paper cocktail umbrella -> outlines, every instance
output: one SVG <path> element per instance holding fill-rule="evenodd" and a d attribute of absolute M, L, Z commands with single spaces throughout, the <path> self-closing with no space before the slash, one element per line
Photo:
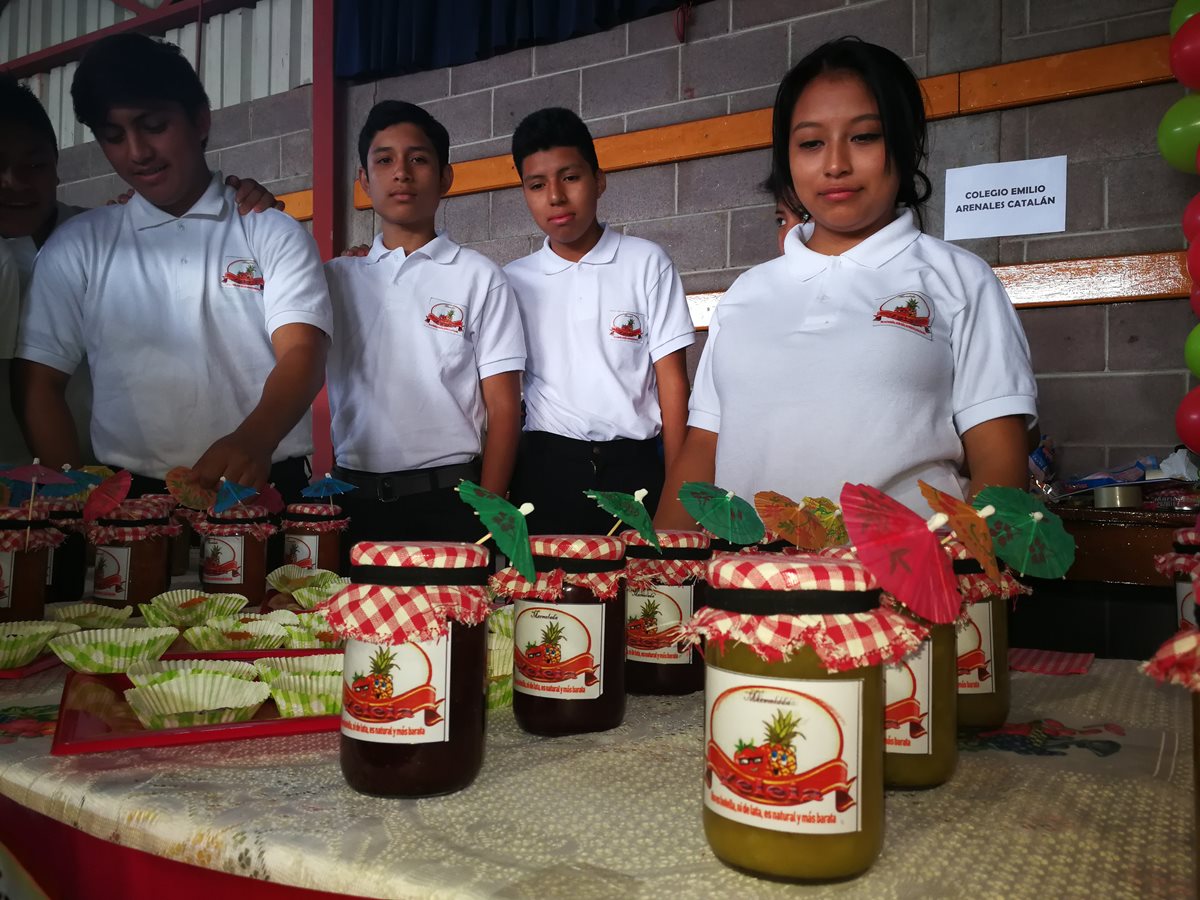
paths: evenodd
<path fill-rule="evenodd" d="M 283 511 L 285 504 L 282 496 L 273 484 L 268 483 L 258 495 L 258 502 L 268 510 L 271 514 L 277 514 Z"/>
<path fill-rule="evenodd" d="M 1024 490 L 1002 487 L 987 487 L 979 492 L 972 503 L 978 509 L 991 505 L 996 511 L 987 521 L 997 556 L 1020 573 L 1043 578 L 1058 578 L 1063 576 L 1073 563 L 1075 555 L 1075 541 L 1066 531 L 1059 517 L 1050 512 L 1042 501 Z"/>
<path fill-rule="evenodd" d="M 1000 582 L 1000 573 L 986 519 L 995 512 L 994 507 L 986 506 L 978 510 L 969 504 L 922 481 L 918 481 L 922 494 L 934 512 L 947 515 L 948 525 L 965 547 L 967 552 L 983 569 L 986 576 L 994 582 Z"/>
<path fill-rule="evenodd" d="M 797 503 L 784 495 L 773 491 L 759 491 L 754 498 L 754 507 L 767 529 L 800 549 L 815 550 L 825 546 L 829 539 L 825 528 L 810 509 L 803 503 Z"/>
<path fill-rule="evenodd" d="M 828 537 L 828 545 L 833 546 L 848 544 L 850 540 L 842 518 L 842 512 L 838 505 L 828 498 L 822 497 L 803 497 L 803 504 L 809 509 L 825 529 Z"/>
<path fill-rule="evenodd" d="M 682 485 L 678 496 L 686 511 L 700 524 L 717 537 L 733 544 L 746 545 L 758 543 L 766 535 L 763 523 L 754 509 L 749 503 L 732 492 L 704 482 L 687 482 Z"/>
<path fill-rule="evenodd" d="M 455 488 L 461 500 L 472 507 L 489 533 L 477 542 L 481 544 L 490 537 L 524 579 L 532 583 L 537 579 L 525 518 L 534 508 L 532 504 L 526 502 L 517 508 L 500 496 L 470 481 L 464 480 Z"/>
<path fill-rule="evenodd" d="M 216 500 L 212 507 L 214 512 L 222 513 L 245 500 L 255 496 L 258 492 L 253 488 L 229 480 L 222 475 Z"/>
<path fill-rule="evenodd" d="M 125 500 L 129 493 L 131 485 L 131 473 L 126 470 L 121 470 L 108 477 L 93 489 L 83 507 L 82 516 L 85 521 L 91 522 L 113 511 Z"/>
<path fill-rule="evenodd" d="M 202 487 L 195 478 L 191 469 L 185 466 L 178 466 L 167 472 L 165 480 L 168 493 L 182 506 L 195 510 L 203 511 L 214 505 L 217 499 L 217 491 Z"/>
<path fill-rule="evenodd" d="M 614 516 L 618 520 L 608 535 L 615 533 L 622 522 L 637 531 L 639 535 L 661 552 L 659 540 L 651 518 L 643 503 L 643 499 L 649 492 L 644 489 L 640 489 L 633 494 L 619 492 L 585 491 L 586 496 L 594 500 L 600 508 Z"/>
<path fill-rule="evenodd" d="M 334 478 L 330 473 L 326 473 L 324 477 L 305 488 L 301 492 L 302 496 L 310 498 L 329 498 L 329 502 L 332 506 L 332 497 L 338 495 L 356 490 L 356 486 L 347 482 Z"/>
<path fill-rule="evenodd" d="M 59 498 L 67 498 L 83 494 L 90 488 L 96 486 L 103 480 L 103 476 L 93 474 L 81 469 L 73 469 L 69 464 L 62 467 L 62 474 L 68 479 L 68 483 L 47 484 L 41 491 L 42 497 Z"/>

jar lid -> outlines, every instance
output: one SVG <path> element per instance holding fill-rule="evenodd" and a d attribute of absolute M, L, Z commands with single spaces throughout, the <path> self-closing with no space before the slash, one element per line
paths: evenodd
<path fill-rule="evenodd" d="M 840 560 L 810 555 L 777 555 L 761 554 L 724 554 L 714 557 L 707 567 L 706 578 L 710 588 L 706 595 L 709 607 L 748 615 L 767 616 L 790 615 L 794 616 L 851 614 L 868 612 L 877 608 L 881 595 L 874 578 L 860 562 L 853 560 Z"/>
<path fill-rule="evenodd" d="M 37 530 L 55 527 L 47 516 L 47 512 L 41 504 L 34 504 L 32 514 L 35 518 L 30 518 L 30 512 L 28 504 L 20 507 L 6 507 L 0 508 L 0 529 L 6 530 L 23 530 L 27 528 Z"/>
<path fill-rule="evenodd" d="M 312 521 L 324 521 L 343 517 L 343 511 L 339 506 L 326 503 L 293 503 L 285 506 L 285 516 L 298 521 L 306 521 L 310 516 Z"/>
<path fill-rule="evenodd" d="M 164 512 L 160 504 L 153 502 L 144 502 L 140 499 L 125 500 L 114 509 L 104 515 L 97 518 L 97 523 L 104 526 L 121 525 L 127 522 L 133 522 L 146 525 L 164 525 L 168 523 L 168 514 Z"/>
<path fill-rule="evenodd" d="M 1200 551 L 1200 529 L 1194 527 L 1174 530 L 1172 539 L 1177 548 L 1189 547 L 1193 547 Z"/>
<path fill-rule="evenodd" d="M 173 512 L 179 505 L 178 501 L 170 494 L 162 493 L 157 494 L 145 494 L 137 498 L 135 502 L 144 502 L 156 505 L 166 514 Z"/>
<path fill-rule="evenodd" d="M 266 506 L 253 504 L 249 505 L 238 504 L 228 509 L 219 513 L 210 508 L 207 513 L 207 521 L 212 522 L 256 522 L 269 521 L 270 513 Z"/>
<path fill-rule="evenodd" d="M 709 535 L 700 531 L 674 530 L 662 530 L 656 532 L 661 549 L 661 553 L 635 530 L 631 529 L 620 533 L 619 537 L 625 544 L 625 557 L 629 559 L 688 559 L 707 560 L 712 554 Z"/>
<path fill-rule="evenodd" d="M 482 585 L 487 583 L 490 554 L 486 548 L 469 543 L 431 541 L 427 542 L 359 542 L 351 549 L 352 579 L 354 583 L 396 586 L 469 584 Z"/>
<path fill-rule="evenodd" d="M 858 557 L 853 547 L 842 545 L 823 547 L 816 551 L 815 555 L 824 558 L 847 561 L 857 561 Z"/>
<path fill-rule="evenodd" d="M 625 544 L 620 538 L 591 535 L 538 535 L 530 537 L 530 545 L 536 570 L 540 572 L 553 571 L 559 569 L 575 573 L 595 573 L 620 570 L 623 566 Z"/>

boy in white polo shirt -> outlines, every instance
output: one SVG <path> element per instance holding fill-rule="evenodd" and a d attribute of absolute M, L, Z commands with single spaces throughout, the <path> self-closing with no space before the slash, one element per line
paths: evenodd
<path fill-rule="evenodd" d="M 383 225 L 365 257 L 341 257 L 325 264 L 339 337 L 330 353 L 327 370 L 336 476 L 358 486 L 339 500 L 351 519 L 347 549 L 357 540 L 477 540 L 486 530 L 453 490 L 462 478 L 474 480 L 503 497 L 507 491 L 519 439 L 520 375 L 525 363 L 525 345 L 515 299 L 501 269 L 481 254 L 458 245 L 434 228 L 437 207 L 453 181 L 447 130 L 421 107 L 395 100 L 377 103 L 359 133 L 360 181 Z"/>
<path fill-rule="evenodd" d="M 520 304 L 529 355 L 524 381 L 525 419 L 521 451 L 511 493 L 514 500 L 534 502 L 529 529 L 543 533 L 605 533 L 614 521 L 583 494 L 589 490 L 624 491 L 649 490 L 645 503 L 653 513 L 662 487 L 664 457 L 669 466 L 683 441 L 689 393 L 683 352 L 694 342 L 694 331 L 680 279 L 668 255 L 657 244 L 608 228 L 596 219 L 596 204 L 606 185 L 590 133 L 578 116 L 566 109 L 548 107 L 523 119 L 513 135 L 513 158 L 531 215 L 547 237 L 541 249 L 505 267 Z"/>
<path fill-rule="evenodd" d="M 210 124 L 209 102 L 194 71 L 174 46 L 139 35 L 121 34 L 95 43 L 80 63 L 72 87 L 76 116 L 94 131 L 114 171 L 137 191 L 129 204 L 83 212 L 53 232 L 40 254 L 22 317 L 14 370 L 14 401 L 30 450 L 48 464 L 79 463 L 79 443 L 63 394 L 67 379 L 86 354 L 94 386 L 92 437 L 97 458 L 135 474 L 134 494 L 159 489 L 166 471 L 178 465 L 192 466 L 202 483 L 214 486 L 220 477 L 260 487 L 271 479 L 285 496 L 294 496 L 306 482 L 304 457 L 312 450 L 308 410 L 322 380 L 332 314 L 315 244 L 298 223 L 275 209 L 250 217 L 239 216 L 233 191 L 208 169 L 203 152 Z"/>

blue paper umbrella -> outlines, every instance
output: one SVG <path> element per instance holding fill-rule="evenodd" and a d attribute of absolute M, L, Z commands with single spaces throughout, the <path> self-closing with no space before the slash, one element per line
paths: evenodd
<path fill-rule="evenodd" d="M 246 499 L 256 496 L 258 492 L 256 489 L 230 481 L 222 476 L 213 510 L 217 513 L 224 512 Z"/>
<path fill-rule="evenodd" d="M 103 481 L 103 477 L 81 470 L 72 469 L 69 465 L 63 465 L 62 473 L 72 482 L 68 484 L 47 484 L 42 486 L 39 491 L 40 496 L 50 498 L 66 498 L 81 494 L 89 488 L 96 486 Z"/>
<path fill-rule="evenodd" d="M 357 489 L 355 485 L 346 482 L 332 477 L 328 472 L 324 477 L 301 491 L 302 496 L 313 498 L 325 498 L 349 492 Z"/>

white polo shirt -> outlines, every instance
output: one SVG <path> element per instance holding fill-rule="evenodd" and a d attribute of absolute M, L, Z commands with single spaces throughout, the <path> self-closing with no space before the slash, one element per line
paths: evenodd
<path fill-rule="evenodd" d="M 84 212 L 54 231 L 40 252 L 23 312 L 16 356 L 72 373 L 86 354 L 94 386 L 92 437 L 96 457 L 107 464 L 159 479 L 173 466 L 193 464 L 215 440 L 233 431 L 258 404 L 266 378 L 276 364 L 270 334 L 284 325 L 302 323 L 332 334 L 331 308 L 316 246 L 300 224 L 282 212 L 272 210 L 246 217 L 238 215 L 233 192 L 216 172 L 208 189 L 188 212 L 177 219 L 137 196 L 127 203 Z M 311 426 L 308 414 L 277 446 L 274 461 L 311 453 Z"/>
<path fill-rule="evenodd" d="M 548 238 L 539 250 L 504 267 L 518 297 L 529 355 L 523 386 L 526 411 L 525 431 L 543 431 L 581 440 L 645 439 L 654 437 L 662 430 L 654 362 L 695 342 L 694 330 L 679 275 L 665 251 L 654 243 L 605 227 L 599 243 L 575 264 L 554 253 Z"/>
<path fill-rule="evenodd" d="M 776 490 L 794 498 L 823 495 L 836 500 L 845 481 L 872 484 L 917 511 L 928 512 L 917 485 L 918 478 L 960 497 L 967 482 L 957 472 L 964 458 L 961 434 L 982 422 L 1008 415 L 1036 416 L 1036 389 L 1027 344 L 1012 303 L 987 263 L 971 253 L 919 232 L 909 211 L 900 211 L 895 221 L 841 256 L 823 256 L 804 246 L 813 225 L 797 226 L 786 237 L 784 255 L 745 272 L 722 297 L 713 317 L 691 397 L 689 425 L 718 433 L 715 483 L 748 499 L 761 490 Z"/>
<path fill-rule="evenodd" d="M 331 259 L 325 267 L 334 309 L 336 335 L 326 366 L 335 459 L 339 465 L 355 470 L 384 473 L 468 462 L 482 452 L 485 411 L 480 383 L 483 378 L 524 369 L 526 354 L 519 313 L 511 288 L 498 266 L 476 251 L 463 248 L 442 234 L 407 256 L 403 249 L 388 250 L 378 234 L 367 257 Z"/>

